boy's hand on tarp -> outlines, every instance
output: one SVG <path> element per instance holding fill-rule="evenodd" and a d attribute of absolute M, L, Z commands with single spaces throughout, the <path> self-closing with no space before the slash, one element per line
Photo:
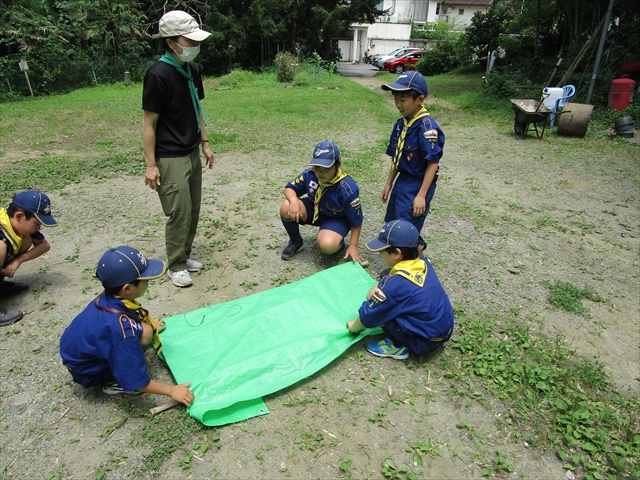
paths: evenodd
<path fill-rule="evenodd" d="M 164 320 L 159 318 L 158 319 L 154 319 L 154 321 L 156 328 L 157 332 L 159 333 L 166 329 L 166 325 Z"/>
<path fill-rule="evenodd" d="M 190 386 L 191 382 L 187 382 L 189 383 L 180 384 L 172 387 L 169 395 L 172 399 L 182 403 L 187 406 L 190 406 L 194 399 L 194 395 L 193 394 L 188 387 Z"/>
<path fill-rule="evenodd" d="M 353 333 L 357 333 L 364 329 L 365 328 L 363 324 L 361 322 L 359 316 L 358 318 L 354 320 L 348 321 L 346 325 L 349 331 Z"/>
<path fill-rule="evenodd" d="M 345 260 L 346 260 L 350 257 L 355 262 L 362 263 L 364 260 L 360 254 L 357 245 L 351 244 L 350 244 L 343 258 Z"/>

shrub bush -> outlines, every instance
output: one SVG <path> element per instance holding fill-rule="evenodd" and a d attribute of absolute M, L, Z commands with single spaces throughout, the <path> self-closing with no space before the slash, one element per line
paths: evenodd
<path fill-rule="evenodd" d="M 483 93 L 490 97 L 501 100 L 515 98 L 518 96 L 518 90 L 514 81 L 509 77 L 492 70 L 486 78 L 483 87 Z"/>
<path fill-rule="evenodd" d="M 416 69 L 421 72 L 424 76 L 431 76 L 449 72 L 461 66 L 469 63 L 468 57 L 461 42 L 462 41 L 448 41 L 437 44 L 433 49 L 427 51 L 422 60 L 416 64 Z"/>
<path fill-rule="evenodd" d="M 300 72 L 301 68 L 297 57 L 288 52 L 280 52 L 275 56 L 276 77 L 279 82 L 284 83 L 289 83 L 293 81 L 297 73 Z"/>

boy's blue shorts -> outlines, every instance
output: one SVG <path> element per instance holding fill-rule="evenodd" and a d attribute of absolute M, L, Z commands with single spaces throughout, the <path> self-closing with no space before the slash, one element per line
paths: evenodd
<path fill-rule="evenodd" d="M 452 334 L 453 327 L 445 336 L 438 340 L 426 339 L 412 334 L 408 334 L 401 330 L 395 320 L 381 326 L 387 338 L 393 342 L 397 346 L 404 346 L 412 353 L 420 355 L 432 353 L 442 346 L 445 342 L 449 340 Z"/>
<path fill-rule="evenodd" d="M 108 383 L 116 382 L 116 380 L 113 374 L 110 370 L 107 370 L 91 376 L 83 375 L 77 373 L 67 366 L 67 368 L 73 379 L 77 383 L 86 388 L 97 386 L 102 386 Z"/>
<path fill-rule="evenodd" d="M 344 238 L 348 234 L 351 229 L 351 225 L 349 221 L 346 217 L 330 217 L 323 215 L 319 215 L 318 220 L 314 223 L 311 222 L 314 215 L 314 203 L 308 198 L 302 198 L 301 200 L 306 208 L 307 216 L 306 222 L 299 222 L 302 224 L 313 225 L 321 228 L 319 230 L 327 229 L 336 232 Z"/>
<path fill-rule="evenodd" d="M 436 189 L 436 178 L 431 184 L 426 197 L 426 205 L 425 212 L 419 217 L 413 217 L 413 202 L 422 184 L 423 179 L 406 174 L 400 173 L 396 180 L 388 200 L 386 214 L 384 219 L 385 223 L 395 220 L 402 219 L 410 222 L 417 228 L 419 232 L 421 231 L 430 208 L 430 204 Z"/>

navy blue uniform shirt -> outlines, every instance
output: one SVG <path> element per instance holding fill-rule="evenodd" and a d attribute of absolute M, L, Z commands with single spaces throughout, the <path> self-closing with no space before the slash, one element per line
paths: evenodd
<path fill-rule="evenodd" d="M 319 204 L 319 216 L 335 218 L 347 218 L 352 227 L 357 227 L 361 225 L 363 221 L 363 215 L 359 197 L 359 188 L 355 182 L 350 176 L 347 176 L 335 184 L 325 189 Z M 286 184 L 286 188 L 290 188 L 294 190 L 298 198 L 307 195 L 310 200 L 314 201 L 316 192 L 319 187 L 319 182 L 312 168 L 308 168 L 293 180 Z"/>

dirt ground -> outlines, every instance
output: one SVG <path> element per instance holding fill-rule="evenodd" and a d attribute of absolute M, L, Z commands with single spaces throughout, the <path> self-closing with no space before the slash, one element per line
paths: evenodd
<path fill-rule="evenodd" d="M 30 283 L 30 292 L 3 302 L 3 307 L 24 309 L 25 319 L 0 331 L 0 478 L 98 478 L 103 470 L 108 478 L 384 478 L 380 467 L 387 457 L 424 479 L 481 478 L 482 466 L 491 465 L 498 449 L 516 469 L 508 478 L 529 479 L 567 478 L 554 450 L 536 449 L 526 443 L 527 427 L 506 421 L 508 408 L 488 398 L 481 403 L 452 395 L 456 383 L 443 377 L 440 360 L 452 352 L 447 349 L 420 365 L 370 357 L 361 341 L 325 369 L 300 384 L 264 398 L 271 414 L 221 428 L 199 428 L 180 406 L 151 419 L 145 412 L 166 399 L 150 395 L 138 397 L 109 396 L 74 385 L 59 359 L 59 337 L 70 321 L 101 289 L 93 274 L 96 261 L 107 247 L 130 243 L 152 257 L 164 257 L 164 220 L 157 196 L 145 186 L 142 177 L 128 177 L 79 183 L 50 194 L 59 226 L 44 231 L 53 248 L 45 257 L 23 265 L 16 280 Z M 459 123 L 454 118 L 443 124 L 447 139 L 438 188 L 424 232 L 429 238 L 428 253 L 454 305 L 469 312 L 519 309 L 535 331 L 566 337 L 570 346 L 585 357 L 598 357 L 612 376 L 617 392 L 639 395 L 639 239 L 640 231 L 638 154 L 572 156 L 570 143 L 586 141 L 546 134 L 543 140 L 515 138 L 510 123 L 496 129 Z M 307 247 L 289 263 L 279 258 L 287 239 L 277 216 L 283 183 L 298 172 L 254 167 L 272 162 L 270 152 L 218 154 L 216 169 L 204 173 L 203 213 L 194 256 L 207 265 L 189 289 L 177 289 L 166 279 L 153 282 L 143 303 L 154 316 L 166 316 L 233 299 L 305 277 L 336 262 L 322 257 L 314 243 L 314 229 L 302 228 Z M 607 299 L 607 304 L 588 303 L 592 318 L 579 317 L 550 307 L 542 280 L 562 280 L 593 289 Z M 377 198 L 382 185 L 360 183 L 365 217 L 362 239 L 375 238 L 385 211 Z M 154 474 L 146 462 L 154 444 L 145 433 L 166 434 L 184 448 L 165 456 Z M 146 352 L 153 377 L 171 383 L 170 374 L 150 350 Z M 383 267 L 380 258 L 366 251 L 372 277 Z M 411 446 L 426 444 L 422 467 L 414 462 Z M 378 79 L 359 79 L 366 87 L 380 88 Z M 372 168 L 389 169 L 383 154 Z M 203 455 L 193 445 L 208 443 L 213 446 Z M 456 426 L 466 421 L 477 434 Z"/>

